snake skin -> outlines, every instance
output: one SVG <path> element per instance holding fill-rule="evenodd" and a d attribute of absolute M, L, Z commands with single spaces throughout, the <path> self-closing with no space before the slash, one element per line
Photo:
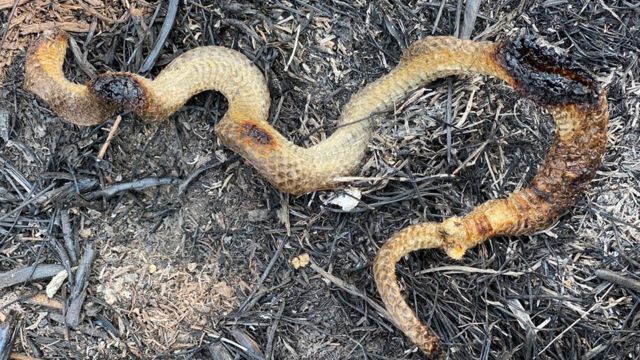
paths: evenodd
<path fill-rule="evenodd" d="M 270 100 L 267 84 L 259 69 L 241 53 L 227 48 L 212 46 L 196 48 L 177 57 L 153 81 L 132 73 L 103 73 L 83 86 L 67 81 L 62 70 L 69 35 L 56 31 L 44 33 L 29 50 L 25 67 L 25 88 L 40 96 L 58 114 L 69 122 L 80 125 L 99 124 L 123 108 L 131 110 L 147 121 L 162 121 L 170 116 L 195 94 L 207 90 L 218 90 L 228 99 L 229 109 L 215 129 L 221 141 L 240 155 L 281 191 L 296 195 L 339 186 L 336 178 L 354 173 L 360 165 L 375 126 L 375 117 L 392 108 L 410 92 L 436 79 L 452 75 L 481 74 L 502 79 L 522 96 L 529 98 L 546 109 L 552 115 L 557 129 L 554 143 L 530 186 L 504 199 L 492 200 L 480 205 L 464 217 L 452 217 L 440 223 L 427 223 L 411 226 L 398 232 L 381 248 L 375 260 L 373 271 L 380 296 L 397 326 L 428 355 L 436 355 L 439 349 L 439 339 L 416 316 L 405 300 L 397 283 L 395 266 L 406 254 L 420 249 L 439 248 L 455 259 L 461 259 L 466 250 L 494 236 L 530 234 L 547 226 L 573 205 L 601 164 L 606 145 L 608 116 L 606 93 L 599 88 L 592 77 L 566 57 L 526 36 L 498 43 L 463 40 L 451 37 L 430 37 L 416 42 L 406 50 L 399 64 L 389 73 L 356 93 L 345 106 L 334 133 L 317 145 L 307 148 L 296 146 L 267 123 Z"/>

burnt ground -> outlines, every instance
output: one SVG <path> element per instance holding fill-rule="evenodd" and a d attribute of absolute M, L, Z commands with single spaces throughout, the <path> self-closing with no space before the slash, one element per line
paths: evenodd
<path fill-rule="evenodd" d="M 501 82 L 477 76 L 440 80 L 416 92 L 386 116 L 374 138 L 360 172 L 348 185 L 362 192 L 357 207 L 345 212 L 325 202 L 339 192 L 324 191 L 296 198 L 281 194 L 218 142 L 212 128 L 227 109 L 225 99 L 212 91 L 198 95 L 166 123 L 148 125 L 127 112 L 103 160 L 97 158 L 115 119 L 93 128 L 67 125 L 34 96 L 22 90 L 25 47 L 50 20 L 73 30 L 79 56 L 68 55 L 65 71 L 77 83 L 105 70 L 138 71 L 154 44 L 167 12 L 168 3 L 98 1 L 21 1 L 12 13 L 12 1 L 0 1 L 5 63 L 0 112 L 0 271 L 8 273 L 39 263 L 68 265 L 76 278 L 64 282 L 50 301 L 44 295 L 49 280 L 24 281 L 0 290 L 1 320 L 15 330 L 14 358 L 417 359 L 423 356 L 371 304 L 380 303 L 370 268 L 377 250 L 393 232 L 413 223 L 464 214 L 486 200 L 503 197 L 530 181 L 553 138 L 553 127 L 547 115 L 529 101 L 519 98 Z M 640 94 L 638 56 L 640 41 L 640 6 L 631 0 L 591 1 L 560 0 L 534 1 L 483 1 L 471 33 L 473 39 L 500 40 L 524 28 L 569 51 L 572 57 L 596 74 L 609 93 L 610 111 L 609 144 L 604 162 L 583 198 L 550 228 L 531 236 L 490 239 L 457 263 L 438 251 L 414 252 L 398 266 L 402 289 L 419 314 L 441 336 L 450 359 L 635 359 L 640 357 L 640 185 Z M 463 1 L 271 1 L 180 2 L 175 23 L 149 75 L 154 76 L 175 56 L 197 46 L 213 44 L 235 48 L 254 60 L 268 78 L 272 97 L 271 123 L 299 145 L 312 145 L 328 135 L 350 95 L 388 71 L 398 62 L 403 49 L 416 40 L 434 34 L 459 34 L 463 21 Z M 306 253 L 316 265 L 295 269 L 291 260 Z M 623 278 L 613 283 L 595 274 L 604 268 Z M 86 298 L 80 311 L 77 298 L 86 283 Z"/>

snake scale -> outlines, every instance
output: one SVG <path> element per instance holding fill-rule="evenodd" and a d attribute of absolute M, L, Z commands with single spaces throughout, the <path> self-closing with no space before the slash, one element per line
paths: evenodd
<path fill-rule="evenodd" d="M 501 42 L 459 40 L 452 37 L 429 37 L 414 43 L 405 51 L 399 64 L 386 75 L 357 92 L 344 107 L 335 132 L 317 145 L 307 148 L 294 145 L 268 123 L 270 96 L 266 82 L 259 69 L 241 53 L 224 47 L 210 46 L 195 48 L 177 57 L 153 80 L 131 73 L 106 72 L 82 85 L 67 81 L 62 69 L 69 36 L 59 31 L 45 32 L 29 49 L 25 66 L 25 88 L 39 96 L 61 117 L 74 124 L 83 125 L 99 124 L 118 112 L 128 108 L 147 121 L 164 121 L 194 95 L 206 90 L 218 90 L 228 99 L 229 109 L 214 129 L 222 143 L 238 153 L 281 191 L 296 195 L 339 186 L 336 178 L 350 174 L 358 169 L 374 129 L 373 115 L 390 109 L 412 91 L 438 78 L 475 73 L 500 78 L 520 95 L 530 99 L 548 111 L 556 125 L 555 140 L 531 185 L 504 198 L 485 202 L 463 217 L 451 217 L 440 223 L 432 222 L 411 226 L 398 232 L 381 248 L 374 262 L 373 272 L 379 293 L 395 324 L 429 356 L 439 353 L 439 338 L 423 325 L 406 302 L 397 283 L 395 266 L 406 254 L 420 249 L 439 248 L 455 259 L 461 259 L 465 251 L 492 237 L 503 235 L 524 235 L 545 228 L 575 203 L 601 164 L 607 140 L 608 107 L 605 93 L 591 75 L 566 56 L 525 33 Z"/>

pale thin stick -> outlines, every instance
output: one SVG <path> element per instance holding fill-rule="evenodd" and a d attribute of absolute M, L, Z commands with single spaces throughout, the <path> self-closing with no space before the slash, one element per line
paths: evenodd
<path fill-rule="evenodd" d="M 284 71 L 287 71 L 293 59 L 298 45 L 300 32 L 301 31 L 301 27 L 300 24 L 297 28 L 293 49 L 290 57 L 285 66 Z"/>
<path fill-rule="evenodd" d="M 567 332 L 586 317 L 587 316 L 595 309 L 601 305 L 599 303 L 595 303 L 595 304 L 585 312 L 582 315 L 559 334 L 537 354 L 539 356 L 543 353 L 559 339 Z"/>
<path fill-rule="evenodd" d="M 433 268 L 428 269 L 417 272 L 417 275 L 423 275 L 429 273 L 444 271 L 449 272 L 472 273 L 494 274 L 508 276 L 512 276 L 516 277 L 521 276 L 525 273 L 521 272 L 516 272 L 508 271 L 504 272 L 491 269 L 484 269 L 471 267 L 467 266 L 462 266 L 453 265 L 449 266 L 445 266 Z"/>
<path fill-rule="evenodd" d="M 103 159 L 110 144 L 122 120 L 122 118 L 119 114 L 116 118 L 114 123 L 103 146 L 102 146 L 98 155 L 98 159 L 101 160 Z"/>

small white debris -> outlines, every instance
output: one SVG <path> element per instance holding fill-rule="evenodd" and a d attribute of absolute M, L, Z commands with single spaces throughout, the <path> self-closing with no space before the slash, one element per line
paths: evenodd
<path fill-rule="evenodd" d="M 324 203 L 327 205 L 334 205 L 338 207 L 344 211 L 350 211 L 354 209 L 358 204 L 361 198 L 362 194 L 359 189 L 350 187 L 345 189 L 343 193 L 337 195 L 329 199 Z"/>
<path fill-rule="evenodd" d="M 10 141 L 9 140 L 9 124 L 10 116 L 9 112 L 3 109 L 0 109 L 0 138 L 1 138 L 6 142 Z"/>
<path fill-rule="evenodd" d="M 66 279 L 68 275 L 68 274 L 66 270 L 62 270 L 52 278 L 50 282 L 47 284 L 46 289 L 46 294 L 49 299 L 52 299 L 62 285 Z"/>

